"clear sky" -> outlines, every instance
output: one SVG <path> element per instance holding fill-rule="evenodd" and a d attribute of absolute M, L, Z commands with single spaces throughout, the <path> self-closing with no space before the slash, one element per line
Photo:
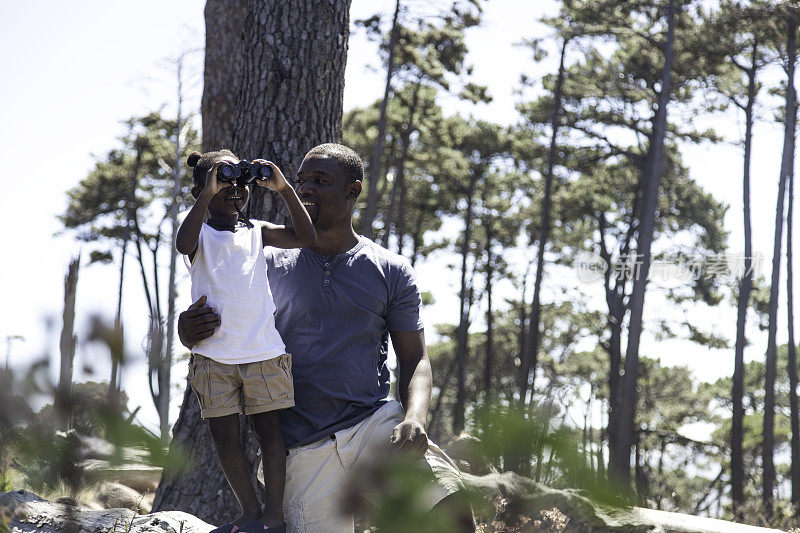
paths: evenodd
<path fill-rule="evenodd" d="M 0 1 L 0 152 L 2 189 L 0 211 L 2 218 L 0 276 L 0 365 L 6 355 L 6 336 L 21 335 L 26 339 L 11 346 L 11 365 L 19 366 L 45 354 L 56 355 L 66 266 L 81 247 L 70 235 L 58 235 L 61 226 L 56 217 L 66 206 L 65 191 L 78 183 L 93 166 L 93 155 L 99 156 L 115 146 L 123 120 L 164 106 L 167 113 L 174 109 L 175 80 L 168 69 L 168 58 L 185 49 L 202 48 L 204 40 L 203 0 L 118 2 L 41 0 L 34 2 Z M 471 114 L 508 125 L 517 121 L 515 109 L 519 76 L 524 72 L 535 77 L 556 69 L 551 59 L 535 67 L 526 52 L 513 44 L 542 31 L 535 19 L 555 8 L 554 0 L 491 0 L 486 4 L 484 24 L 467 36 L 476 82 L 487 84 L 494 99 L 489 105 L 467 106 L 449 98 L 441 101 L 447 113 Z M 730 206 L 726 219 L 731 252 L 741 251 L 741 152 L 736 146 L 728 144 L 687 147 L 683 153 L 695 180 Z M 781 135 L 778 126 L 764 122 L 757 126 L 753 171 L 753 220 L 756 250 L 765 256 L 764 272 L 769 274 Z M 136 271 L 128 270 L 124 311 L 128 348 L 135 360 L 125 370 L 125 385 L 133 406 L 142 405 L 142 420 L 152 423 L 156 414 L 146 392 L 145 369 L 141 348 L 146 330 L 146 311 Z M 371 102 L 383 93 L 376 46 L 358 33 L 351 38 L 346 75 L 345 110 Z M 118 273 L 116 265 L 85 265 L 80 274 L 77 309 L 79 340 L 85 333 L 87 321 L 93 313 L 114 317 Z M 661 358 L 665 364 L 688 364 L 705 380 L 731 373 L 733 350 L 709 350 L 680 341 L 657 342 L 645 338 L 642 352 Z M 447 258 L 438 256 L 418 267 L 422 290 L 432 290 L 438 303 L 424 311 L 425 324 L 457 320 L 457 288 L 446 268 Z M 712 312 L 695 309 L 687 314 L 700 328 L 735 338 L 735 308 L 726 306 Z M 77 353 L 78 378 L 88 377 L 80 368 L 89 363 L 107 380 L 103 353 L 81 342 Z M 734 141 L 740 139 L 742 127 L 739 117 L 733 114 L 700 121 Z M 391 13 L 392 0 L 352 0 L 352 19 L 366 17 L 380 10 Z M 579 284 L 571 272 L 558 272 L 542 297 L 555 296 L 560 287 Z M 755 335 L 747 358 L 760 358 L 766 342 Z M 591 304 L 602 305 L 598 286 L 583 287 Z M 188 305 L 186 277 L 181 271 L 179 309 Z M 186 369 L 177 364 L 174 373 L 175 389 L 182 391 Z M 648 319 L 655 320 L 660 303 L 656 297 L 648 300 Z M 198 82 L 187 96 L 197 109 L 201 90 Z M 194 54 L 195 80 L 201 80 L 202 53 Z M 55 319 L 53 332 L 47 333 L 45 318 Z M 447 227 L 456 232 L 460 227 L 453 221 Z M 513 287 L 507 282 L 504 290 L 511 294 Z M 785 342 L 786 333 L 779 333 L 779 342 Z"/>

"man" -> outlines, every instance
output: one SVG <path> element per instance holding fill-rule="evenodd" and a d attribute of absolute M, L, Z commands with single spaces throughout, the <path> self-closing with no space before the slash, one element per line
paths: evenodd
<path fill-rule="evenodd" d="M 472 530 L 471 513 L 455 501 L 454 494 L 463 488 L 457 468 L 439 448 L 426 439 L 425 424 L 431 391 L 431 372 L 419 313 L 420 297 L 412 268 L 405 259 L 356 234 L 352 226 L 353 208 L 362 188 L 363 166 L 358 154 L 341 144 L 323 144 L 308 151 L 297 174 L 297 192 L 317 231 L 317 241 L 312 247 L 299 249 L 265 249 L 268 276 L 276 307 L 275 324 L 292 356 L 296 407 L 282 411 L 279 419 L 288 451 L 284 510 L 290 531 L 353 531 L 353 517 L 341 511 L 341 500 L 349 474 L 391 447 L 424 458 L 437 481 L 426 494 L 428 507 L 448 507 L 456 512 L 461 526 Z M 212 335 L 224 318 L 205 306 L 202 297 L 178 318 L 181 342 L 188 347 Z M 389 393 L 389 373 L 386 362 L 389 335 L 397 357 L 400 404 L 386 398 Z"/>

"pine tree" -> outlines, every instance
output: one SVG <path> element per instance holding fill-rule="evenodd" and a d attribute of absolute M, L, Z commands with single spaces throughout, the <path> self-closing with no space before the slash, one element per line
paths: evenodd
<path fill-rule="evenodd" d="M 774 46 L 781 52 L 787 77 L 785 97 L 784 137 L 783 150 L 778 187 L 778 198 L 775 217 L 775 228 L 773 250 L 773 261 L 770 290 L 768 340 L 765 363 L 765 400 L 763 428 L 762 464 L 763 468 L 762 483 L 762 502 L 764 515 L 768 522 L 772 521 L 774 506 L 774 490 L 776 473 L 774 464 L 775 386 L 777 367 L 776 349 L 777 320 L 784 208 L 787 182 L 792 173 L 796 127 L 797 99 L 794 85 L 795 69 L 797 58 L 797 35 L 800 18 L 800 9 L 792 3 L 780 3 L 775 12 L 776 18 L 776 33 L 773 39 Z"/>
<path fill-rule="evenodd" d="M 743 436 L 744 350 L 746 343 L 745 329 L 753 282 L 752 240 L 750 202 L 750 187 L 752 144 L 756 101 L 760 88 L 756 77 L 767 62 L 764 44 L 766 15 L 763 9 L 759 10 L 754 2 L 747 4 L 736 1 L 726 1 L 707 27 L 718 36 L 717 42 L 723 52 L 729 59 L 728 68 L 723 69 L 715 81 L 713 88 L 744 113 L 745 129 L 743 143 L 743 190 L 744 270 L 738 283 L 735 357 L 732 389 L 731 480 L 731 498 L 735 517 L 739 520 L 743 519 L 742 508 L 745 502 L 744 491 L 744 469 L 742 443 Z"/>
<path fill-rule="evenodd" d="M 239 157 L 263 157 L 276 163 L 289 178 L 293 177 L 306 151 L 317 144 L 336 141 L 340 138 L 345 59 L 349 34 L 349 2 L 321 3 L 310 0 L 295 0 L 284 2 L 261 2 L 250 0 L 244 20 L 235 10 L 206 9 L 207 45 L 209 32 L 240 26 L 242 30 L 241 46 L 220 44 L 228 54 L 226 62 L 214 47 L 207 48 L 205 78 L 219 84 L 238 77 L 239 88 L 230 112 L 208 115 L 214 108 L 213 94 L 204 95 L 203 117 L 204 133 L 218 140 L 208 148 L 228 145 Z M 154 510 L 180 509 L 211 523 L 221 523 L 232 518 L 237 505 L 217 461 L 211 440 L 200 417 L 198 401 L 187 385 L 181 410 L 173 429 L 172 447 L 191 452 L 183 469 L 165 471 L 153 505 Z M 269 192 L 261 191 L 251 197 L 249 212 L 252 217 L 265 220 L 282 221 L 287 217 L 281 205 Z M 256 447 L 245 424 L 240 424 L 248 456 L 255 475 L 256 467 Z M 226 93 L 225 100 L 234 96 Z M 232 131 L 230 117 L 234 117 Z"/>

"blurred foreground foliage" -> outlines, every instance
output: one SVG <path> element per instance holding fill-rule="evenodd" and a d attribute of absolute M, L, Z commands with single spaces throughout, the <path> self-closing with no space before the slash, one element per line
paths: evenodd
<path fill-rule="evenodd" d="M 358 525 L 369 524 L 376 530 L 386 532 L 460 532 L 455 510 L 472 507 L 480 531 L 563 531 L 567 527 L 582 531 L 590 528 L 638 522 L 632 509 L 632 498 L 619 486 L 615 486 L 593 467 L 593 450 L 584 446 L 579 433 L 564 427 L 556 428 L 550 419 L 536 413 L 500 405 L 479 407 L 474 411 L 473 426 L 476 436 L 463 434 L 446 449 L 462 468 L 463 490 L 450 496 L 457 500 L 429 511 L 427 503 L 431 500 L 432 477 L 425 465 L 410 458 L 393 455 L 379 457 L 353 475 L 346 493 L 346 506 L 362 518 Z M 510 469 L 512 462 L 515 466 L 530 464 L 534 471 L 547 472 L 547 484 L 539 483 Z M 638 531 L 634 524 L 626 530 Z M 505 473 L 497 468 L 505 464 Z"/>
<path fill-rule="evenodd" d="M 169 442 L 165 442 L 155 433 L 136 422 L 138 407 L 132 411 L 128 407 L 128 399 L 126 393 L 110 394 L 108 383 L 91 381 L 71 384 L 70 392 L 64 402 L 54 402 L 58 388 L 50 379 L 50 358 L 44 356 L 20 375 L 12 368 L 0 373 L 0 492 L 25 488 L 43 496 L 66 496 L 73 498 L 101 481 L 101 474 L 96 470 L 98 461 L 105 470 L 132 463 L 163 468 L 169 465 L 183 462 L 184 453 L 169 452 Z M 37 411 L 30 406 L 50 401 Z"/>

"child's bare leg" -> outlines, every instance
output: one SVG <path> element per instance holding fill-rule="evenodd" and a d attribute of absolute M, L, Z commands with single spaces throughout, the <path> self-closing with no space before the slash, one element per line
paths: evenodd
<path fill-rule="evenodd" d="M 242 509 L 242 515 L 231 523 L 241 525 L 250 520 L 258 519 L 262 512 L 252 482 L 247 460 L 239 438 L 239 414 L 226 415 L 228 416 L 208 418 L 209 428 L 221 466 L 230 486 Z"/>
<path fill-rule="evenodd" d="M 262 454 L 263 469 L 266 492 L 266 503 L 260 521 L 271 527 L 283 525 L 284 517 L 282 506 L 286 473 L 286 452 L 276 410 L 250 416 L 250 424 L 258 441 Z"/>

